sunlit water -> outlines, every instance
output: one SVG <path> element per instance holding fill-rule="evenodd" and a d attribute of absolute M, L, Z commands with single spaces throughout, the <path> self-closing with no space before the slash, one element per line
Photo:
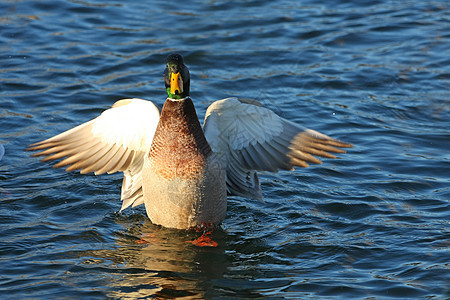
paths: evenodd
<path fill-rule="evenodd" d="M 0 143 L 5 150 L 0 166 L 0 298 L 40 298 L 258 298 L 287 299 L 323 297 L 357 299 L 411 298 L 442 299 L 449 297 L 450 279 L 450 120 L 450 11 L 448 1 L 357 1 L 357 5 L 343 1 L 185 1 L 107 1 L 0 1 Z M 231 96 L 255 98 L 284 117 L 356 145 L 337 160 L 325 160 L 323 165 L 261 176 L 265 202 L 229 197 L 227 220 L 212 234 L 218 248 L 200 248 L 186 242 L 198 237 L 197 233 L 163 229 L 151 224 L 142 206 L 119 214 L 121 175 L 97 176 L 64 172 L 29 156 L 26 146 L 89 120 L 123 97 L 147 98 L 161 106 L 165 99 L 162 75 L 166 55 L 174 51 L 182 53 L 191 72 L 191 94 L 201 120 L 211 101 Z"/>

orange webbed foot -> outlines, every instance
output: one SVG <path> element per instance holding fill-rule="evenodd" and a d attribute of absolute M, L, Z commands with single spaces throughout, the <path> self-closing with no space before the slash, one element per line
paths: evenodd
<path fill-rule="evenodd" d="M 198 226 L 194 229 L 198 232 L 203 232 L 201 236 L 198 238 L 192 241 L 187 241 L 187 242 L 199 247 L 217 247 L 218 243 L 211 238 L 211 235 L 216 227 L 212 224 L 201 223 L 203 224 L 200 226 Z"/>

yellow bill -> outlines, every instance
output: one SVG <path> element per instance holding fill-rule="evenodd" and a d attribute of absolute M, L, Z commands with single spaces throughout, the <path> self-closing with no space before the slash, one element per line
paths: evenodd
<path fill-rule="evenodd" d="M 171 73 L 170 88 L 170 93 L 174 95 L 177 95 L 182 93 L 183 91 L 183 83 L 182 78 L 179 72 L 177 73 Z"/>

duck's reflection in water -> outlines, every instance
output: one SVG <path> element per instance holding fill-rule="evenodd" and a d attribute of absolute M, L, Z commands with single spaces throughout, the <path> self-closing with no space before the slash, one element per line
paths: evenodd
<path fill-rule="evenodd" d="M 188 242 L 202 235 L 200 233 L 162 228 L 154 225 L 148 220 L 130 228 L 123 234 L 118 234 L 116 239 L 118 246 L 115 256 L 123 263 L 120 263 L 122 274 L 113 284 L 115 292 L 110 293 L 110 297 L 123 299 L 148 297 L 160 299 L 171 299 L 179 297 L 190 299 L 209 298 L 215 281 L 223 277 L 223 273 L 226 271 L 229 259 L 225 253 L 223 246 L 219 241 L 219 247 L 201 247 L 195 246 Z M 223 240 L 225 233 L 218 227 L 212 237 Z"/>

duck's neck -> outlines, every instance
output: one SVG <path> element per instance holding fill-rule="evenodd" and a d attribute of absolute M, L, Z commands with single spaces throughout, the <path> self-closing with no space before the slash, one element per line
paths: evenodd
<path fill-rule="evenodd" d="M 206 159 L 212 152 L 210 147 L 207 142 L 197 116 L 192 100 L 188 96 L 187 98 L 176 100 L 168 98 L 163 107 L 160 118 L 153 140 L 149 155 L 156 171 L 162 176 L 167 178 L 192 176 L 195 173 L 200 173 Z"/>

